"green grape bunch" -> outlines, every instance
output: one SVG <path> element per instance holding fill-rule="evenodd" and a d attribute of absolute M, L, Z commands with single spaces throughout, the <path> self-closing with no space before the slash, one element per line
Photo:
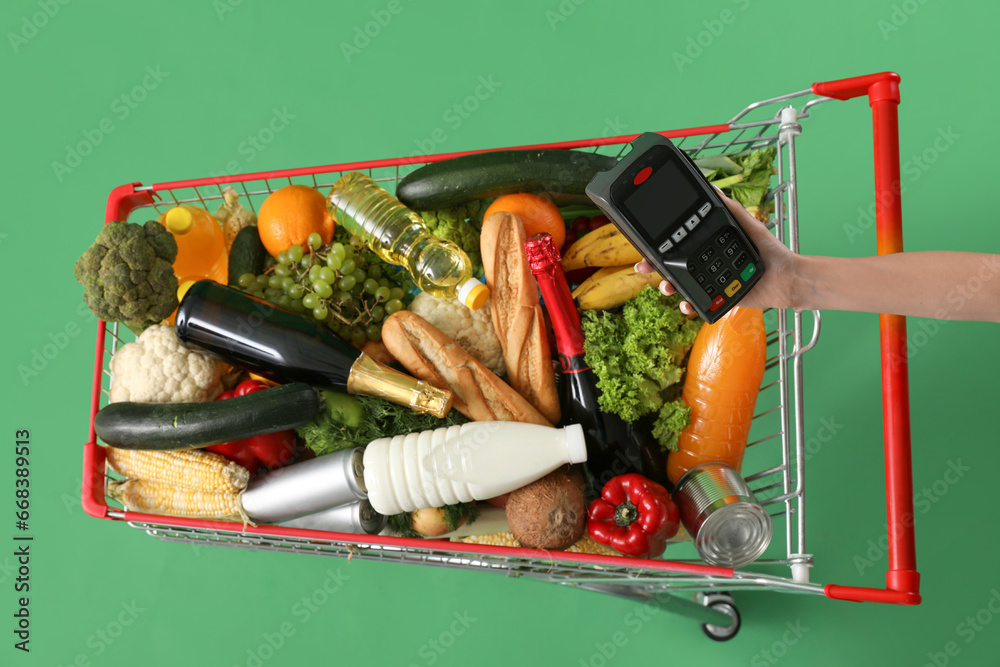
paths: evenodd
<path fill-rule="evenodd" d="M 252 295 L 298 313 L 309 314 L 345 340 L 361 347 L 366 341 L 380 341 L 382 324 L 386 317 L 404 308 L 412 285 L 408 275 L 393 268 L 387 271 L 383 262 L 367 248 L 360 237 L 352 235 L 341 227 L 337 231 L 331 244 L 323 245 L 319 233 L 309 235 L 306 248 L 296 244 L 278 254 L 277 259 L 258 276 L 248 272 L 237 279 L 240 288 Z"/>

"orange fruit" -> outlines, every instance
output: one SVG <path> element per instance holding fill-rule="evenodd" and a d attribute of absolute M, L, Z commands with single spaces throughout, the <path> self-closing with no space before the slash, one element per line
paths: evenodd
<path fill-rule="evenodd" d="M 487 209 L 484 218 L 496 212 L 503 211 L 516 215 L 523 223 L 527 238 L 545 232 L 549 233 L 552 237 L 555 248 L 562 248 L 566 234 L 566 226 L 558 208 L 548 198 L 532 193 L 516 193 L 499 197 Z"/>
<path fill-rule="evenodd" d="M 271 193 L 260 207 L 257 224 L 260 238 L 267 251 L 275 257 L 281 252 L 298 243 L 307 251 L 307 240 L 310 234 L 318 232 L 324 245 L 332 241 L 336 223 L 328 211 L 326 198 L 317 189 L 303 185 L 289 185 Z"/>

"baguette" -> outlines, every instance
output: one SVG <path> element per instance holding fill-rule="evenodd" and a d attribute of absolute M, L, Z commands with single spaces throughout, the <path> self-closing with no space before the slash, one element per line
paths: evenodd
<path fill-rule="evenodd" d="M 524 247 L 526 236 L 522 222 L 517 216 L 506 212 L 499 212 L 489 215 L 484 222 L 481 234 L 481 249 L 486 280 L 491 293 L 491 312 L 495 329 L 501 343 L 508 379 L 513 387 L 553 424 L 560 421 L 560 407 L 542 309 L 538 301 L 537 285 L 528 265 Z"/>
<path fill-rule="evenodd" d="M 383 341 L 389 351 L 412 375 L 441 389 L 450 389 L 454 395 L 453 407 L 474 421 L 514 421 L 552 426 L 550 422 L 523 397 L 446 335 L 418 315 L 408 311 L 398 311 L 384 321 L 382 331 Z"/>

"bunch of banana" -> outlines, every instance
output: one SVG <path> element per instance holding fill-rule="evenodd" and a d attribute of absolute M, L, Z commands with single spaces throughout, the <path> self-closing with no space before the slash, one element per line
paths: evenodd
<path fill-rule="evenodd" d="M 622 266 L 602 268 L 573 290 L 572 295 L 582 310 L 600 310 L 614 308 L 637 296 L 646 285 L 657 287 L 662 279 L 657 273 L 645 274 L 635 272 L 633 263 Z"/>
<path fill-rule="evenodd" d="M 640 253 L 634 248 L 626 237 L 612 224 L 606 224 L 602 227 L 588 233 L 572 244 L 563 257 L 563 269 L 569 271 L 586 267 L 617 267 L 627 264 L 634 264 L 642 259 Z"/>

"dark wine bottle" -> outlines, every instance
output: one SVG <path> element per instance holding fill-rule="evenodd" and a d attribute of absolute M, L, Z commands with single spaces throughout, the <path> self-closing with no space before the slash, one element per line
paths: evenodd
<path fill-rule="evenodd" d="M 382 365 L 335 336 L 318 323 L 237 290 L 205 279 L 191 286 L 178 307 L 175 330 L 180 341 L 186 346 L 218 357 L 229 363 L 266 378 L 279 382 L 303 382 L 317 386 L 326 386 L 350 393 L 377 396 L 420 412 L 426 412 L 443 418 L 451 408 L 453 397 L 451 391 L 443 390 Z"/>
<path fill-rule="evenodd" d="M 576 423 L 583 426 L 588 455 L 584 470 L 590 496 L 597 497 L 608 480 L 615 476 L 628 473 L 639 473 L 659 483 L 666 483 L 666 457 L 651 434 L 648 420 L 628 423 L 616 415 L 600 411 L 599 403 L 600 391 L 597 386 L 597 376 L 584 359 L 584 338 L 579 317 L 561 266 L 561 258 L 549 234 L 544 233 L 526 240 L 525 247 L 529 263 L 536 280 L 553 327 L 561 372 L 559 385 L 562 414 L 561 425 Z"/>

